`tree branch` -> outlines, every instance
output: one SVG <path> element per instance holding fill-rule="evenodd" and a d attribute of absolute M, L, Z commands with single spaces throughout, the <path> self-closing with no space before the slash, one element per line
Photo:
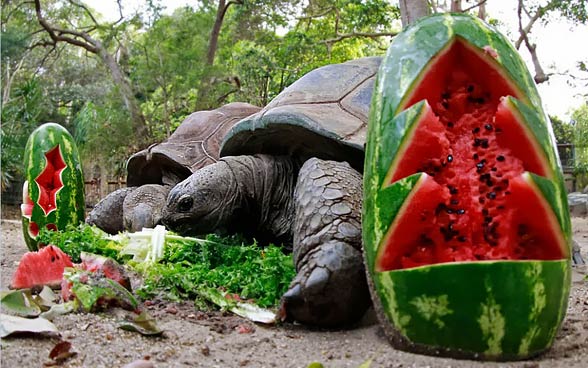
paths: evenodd
<path fill-rule="evenodd" d="M 43 17 L 41 9 L 40 0 L 34 0 L 37 18 L 40 24 L 47 32 L 54 43 L 60 42 L 64 42 L 81 47 L 92 53 L 97 54 L 99 50 L 96 46 L 96 41 L 92 39 L 89 35 L 84 32 L 80 32 L 69 30 L 65 30 L 54 27 Z M 75 37 L 81 38 L 85 41 L 82 41 Z M 69 35 L 74 37 L 65 36 L 63 35 Z"/>
<path fill-rule="evenodd" d="M 520 35 L 514 45 L 517 50 L 519 49 L 522 42 L 526 39 L 528 34 L 535 23 L 541 16 L 546 8 L 539 7 L 533 16 L 530 16 L 527 10 L 524 6 L 521 0 L 519 0 L 517 9 L 519 25 L 519 29 Z M 528 23 L 523 29 L 522 25 L 522 10 L 531 18 Z"/>
<path fill-rule="evenodd" d="M 533 23 L 539 18 L 538 14 L 542 12 L 541 8 L 537 10 L 535 14 L 532 19 L 536 17 L 537 19 L 531 21 L 528 26 L 527 25 L 528 30 L 523 29 L 522 24 L 522 12 L 524 9 L 523 0 L 519 0 L 518 3 L 517 11 L 519 26 L 519 31 L 521 35 L 523 41 L 531 56 L 535 71 L 534 81 L 538 84 L 543 83 L 549 79 L 549 77 L 544 71 L 540 63 L 536 50 L 537 45 L 530 42 L 528 38 L 528 33 Z"/>
<path fill-rule="evenodd" d="M 333 7 L 329 7 L 316 14 L 306 15 L 308 16 L 297 17 L 296 19 L 300 21 L 318 18 L 320 18 L 328 14 L 337 8 Z"/>
<path fill-rule="evenodd" d="M 467 12 L 486 3 L 488 1 L 486 0 L 482 0 L 478 2 L 478 3 L 467 8 L 462 10 L 462 12 Z"/>
<path fill-rule="evenodd" d="M 72 0 L 68 0 L 69 3 L 75 6 L 82 8 L 90 18 L 92 20 L 96 27 L 100 25 L 99 24 L 92 13 L 85 4 L 78 3 L 77 1 Z"/>
<path fill-rule="evenodd" d="M 321 42 L 330 45 L 337 42 L 341 41 L 345 39 L 359 37 L 376 39 L 375 38 L 390 36 L 388 37 L 392 37 L 396 36 L 399 32 L 377 32 L 373 33 L 361 32 L 352 32 L 350 33 L 342 34 L 338 34 L 337 37 L 331 38 L 332 39 L 321 40 Z"/>

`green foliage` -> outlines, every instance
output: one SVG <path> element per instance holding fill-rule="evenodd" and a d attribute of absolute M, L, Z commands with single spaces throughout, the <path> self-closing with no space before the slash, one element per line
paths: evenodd
<path fill-rule="evenodd" d="M 257 0 L 234 3 L 229 7 L 222 26 L 214 66 L 206 65 L 207 49 L 219 2 L 203 1 L 192 7 L 177 8 L 172 15 L 162 15 L 159 2 L 147 0 L 144 12 L 128 16 L 118 23 L 108 22 L 91 10 L 93 17 L 75 2 L 60 0 L 42 1 L 44 17 L 54 26 L 86 32 L 106 48 L 130 81 L 136 98 L 148 125 L 149 135 L 144 141 L 155 143 L 168 137 L 186 116 L 201 108 L 215 108 L 228 102 L 241 101 L 263 106 L 284 89 L 307 72 L 319 66 L 384 53 L 390 37 L 359 37 L 365 33 L 374 34 L 399 28 L 398 8 L 383 0 L 348 0 L 303 2 L 299 0 Z M 2 177 L 4 182 L 17 175 L 27 136 L 36 126 L 47 121 L 54 121 L 66 127 L 76 139 L 87 173 L 106 170 L 110 175 L 124 175 L 124 162 L 133 153 L 129 147 L 140 138 L 134 137 L 128 109 L 117 90 L 110 70 L 99 56 L 70 44 L 58 43 L 55 47 L 49 46 L 47 32 L 38 32 L 39 26 L 33 3 L 20 0 L 3 3 L 2 22 L 2 96 L 7 98 L 2 103 Z"/>
<path fill-rule="evenodd" d="M 579 187 L 583 187 L 588 184 L 588 105 L 584 104 L 572 113 L 572 119 L 574 122 L 574 131 L 573 142 L 575 146 L 575 160 L 574 173 Z"/>
<path fill-rule="evenodd" d="M 1 178 L 2 190 L 6 189 L 12 179 L 22 177 L 23 173 L 23 160 L 24 148 L 29 135 L 38 125 L 39 119 L 50 110 L 45 101 L 38 79 L 34 77 L 32 77 L 21 84 L 14 88 L 13 95 L 10 101 L 6 103 L 3 101 L 1 108 L 1 118 L 2 122 L 1 129 L 1 168 L 2 166 Z"/>
<path fill-rule="evenodd" d="M 574 140 L 574 128 L 571 124 L 564 122 L 556 116 L 550 116 L 551 123 L 553 128 L 557 144 L 571 144 Z"/>
<path fill-rule="evenodd" d="M 585 24 L 588 20 L 588 1 L 584 0 L 553 0 L 549 3 L 553 4 L 554 8 L 558 10 L 567 18 L 577 23 Z"/>
<path fill-rule="evenodd" d="M 254 299 L 257 304 L 262 307 L 276 306 L 295 274 L 292 256 L 283 254 L 281 249 L 272 245 L 262 249 L 255 244 L 248 245 L 242 238 L 236 237 L 221 238 L 210 234 L 203 243 L 177 240 L 167 241 L 163 260 L 157 264 L 151 265 L 145 270 L 145 281 L 138 293 L 145 298 L 160 294 L 172 299 L 199 298 L 199 290 L 209 288 L 220 289 L 236 294 L 245 299 Z"/>
<path fill-rule="evenodd" d="M 81 262 L 80 256 L 81 252 L 86 252 L 100 255 L 112 258 L 120 262 L 124 259 L 119 256 L 120 244 L 104 238 L 106 234 L 97 228 L 84 224 L 78 226 L 70 225 L 63 231 L 52 231 L 45 228 L 41 228 L 38 238 L 39 243 L 55 245 L 70 256 L 72 262 L 77 263 Z"/>

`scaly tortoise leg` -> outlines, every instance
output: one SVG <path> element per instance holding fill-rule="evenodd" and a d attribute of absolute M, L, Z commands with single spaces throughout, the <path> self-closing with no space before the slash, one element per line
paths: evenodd
<path fill-rule="evenodd" d="M 294 195 L 295 215 L 293 227 L 293 243 L 294 261 L 298 272 L 282 299 L 282 309 L 287 320 L 295 320 L 302 323 L 330 327 L 348 325 L 358 321 L 370 305 L 370 301 L 361 251 L 361 220 L 362 176 L 345 162 L 325 161 L 313 158 L 304 163 L 300 171 Z"/>

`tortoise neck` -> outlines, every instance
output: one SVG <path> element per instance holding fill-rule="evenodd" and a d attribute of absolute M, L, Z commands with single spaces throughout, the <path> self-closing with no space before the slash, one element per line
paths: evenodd
<path fill-rule="evenodd" d="M 253 155 L 226 157 L 222 158 L 227 164 L 235 177 L 237 185 L 239 205 L 232 207 L 237 208 L 243 212 L 238 214 L 238 218 L 240 230 L 246 233 L 252 233 L 259 242 L 264 243 L 272 242 L 277 243 L 291 243 L 292 232 L 291 227 L 293 215 L 293 192 L 299 168 L 299 163 L 289 157 L 265 155 Z"/>

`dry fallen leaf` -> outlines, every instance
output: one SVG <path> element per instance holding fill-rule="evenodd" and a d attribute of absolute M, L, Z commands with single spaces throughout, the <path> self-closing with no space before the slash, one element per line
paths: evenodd
<path fill-rule="evenodd" d="M 39 317 L 31 319 L 8 315 L 2 313 L 0 316 L 0 337 L 3 338 L 16 333 L 50 334 L 59 334 L 57 327 L 51 322 L 43 318 Z"/>

